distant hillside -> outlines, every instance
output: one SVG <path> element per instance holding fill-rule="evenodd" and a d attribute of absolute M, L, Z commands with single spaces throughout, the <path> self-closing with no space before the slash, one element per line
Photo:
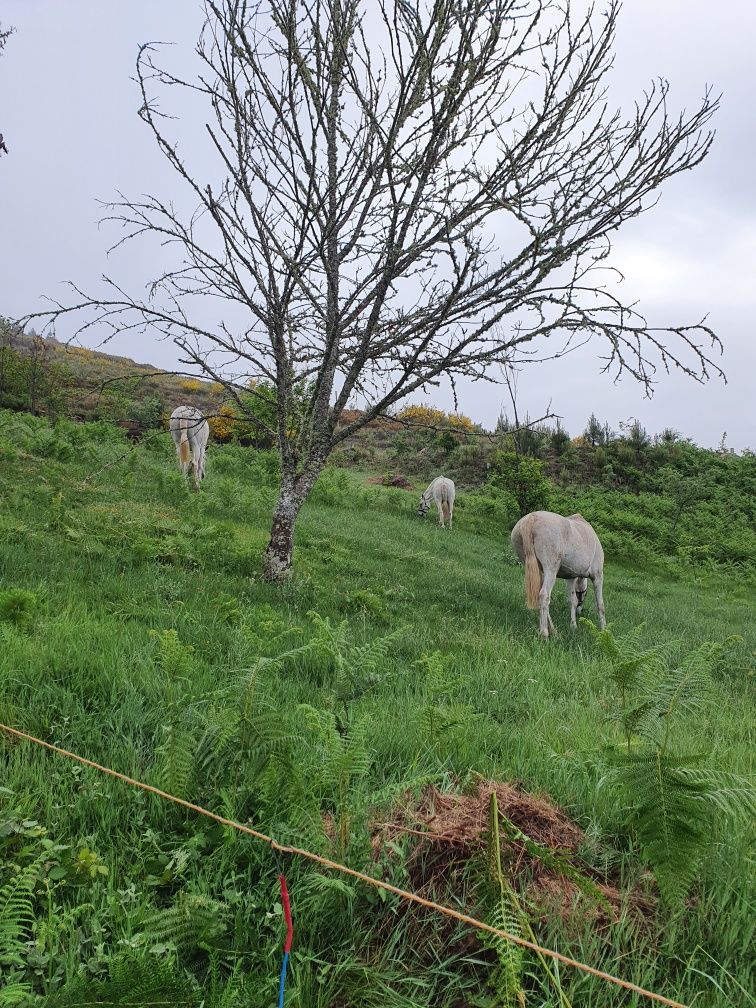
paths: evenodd
<path fill-rule="evenodd" d="M 189 400 L 208 415 L 217 412 L 224 398 L 222 386 L 189 376 L 178 376 L 128 358 L 62 343 L 53 338 L 26 334 L 0 321 L 0 405 L 46 415 L 62 413 L 81 420 L 105 419 L 117 422 L 137 436 L 146 429 L 157 425 L 178 405 Z"/>
<path fill-rule="evenodd" d="M 220 384 L 187 375 L 181 376 L 125 357 L 62 343 L 54 338 L 24 333 L 0 317 L 0 407 L 25 410 L 53 418 L 62 414 L 78 420 L 107 420 L 116 422 L 135 437 L 163 423 L 177 405 L 190 402 L 211 419 L 221 414 L 213 432 L 217 440 L 234 440 L 235 430 L 227 395 Z M 378 420 L 370 426 L 379 442 L 389 440 L 399 425 L 387 420 Z M 344 423 L 351 423 L 360 414 L 360 410 L 346 410 Z"/>
<path fill-rule="evenodd" d="M 342 443 L 332 455 L 332 464 L 357 470 L 374 481 L 401 487 L 422 488 L 431 477 L 442 472 L 468 490 L 496 484 L 508 496 L 513 514 L 542 507 L 566 494 L 566 508 L 587 491 L 615 491 L 635 497 L 626 527 L 655 522 L 652 514 L 641 520 L 639 496 L 664 494 L 676 503 L 653 538 L 679 538 L 684 517 L 709 506 L 708 524 L 719 527 L 725 516 L 715 503 L 727 498 L 732 521 L 723 523 L 722 535 L 729 545 L 713 552 L 734 559 L 753 555 L 753 527 L 756 520 L 756 470 L 753 453 L 734 454 L 723 444 L 717 452 L 700 448 L 673 429 L 651 436 L 638 421 L 618 432 L 591 415 L 583 432 L 573 436 L 560 426 L 541 424 L 519 431 L 502 416 L 494 432 L 488 432 L 467 417 L 426 406 L 411 405 L 367 425 Z M 134 440 L 150 430 L 161 429 L 175 406 L 190 401 L 209 417 L 214 440 L 271 448 L 238 412 L 219 384 L 188 376 L 178 376 L 131 359 L 23 334 L 0 318 L 0 406 L 55 418 L 62 416 L 80 420 L 103 420 L 123 427 Z M 347 410 L 342 421 L 347 425 L 359 416 L 359 410 Z"/>

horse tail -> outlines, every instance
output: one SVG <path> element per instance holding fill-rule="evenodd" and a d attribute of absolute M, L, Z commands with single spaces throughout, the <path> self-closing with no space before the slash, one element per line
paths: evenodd
<path fill-rule="evenodd" d="M 189 463 L 191 457 L 187 426 L 188 422 L 186 418 L 181 418 L 179 421 L 180 436 L 179 449 L 179 455 L 180 461 L 184 464 Z"/>
<path fill-rule="evenodd" d="M 539 594 L 542 582 L 541 573 L 535 551 L 532 525 L 532 521 L 526 521 L 522 530 L 522 537 L 524 553 L 525 573 L 525 587 L 526 603 L 529 609 L 537 609 L 539 605 Z"/>

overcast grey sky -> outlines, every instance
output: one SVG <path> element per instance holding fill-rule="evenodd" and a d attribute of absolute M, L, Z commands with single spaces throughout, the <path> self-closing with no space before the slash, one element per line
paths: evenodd
<path fill-rule="evenodd" d="M 628 104 L 656 76 L 671 80 L 671 109 L 696 106 L 707 83 L 723 94 L 713 152 L 699 168 L 674 180 L 663 190 L 660 205 L 629 225 L 616 237 L 612 262 L 625 274 L 623 298 L 639 300 L 641 310 L 656 324 L 696 322 L 704 315 L 726 345 L 722 362 L 729 384 L 714 380 L 702 387 L 681 376 L 662 377 L 650 402 L 629 378 L 616 385 L 601 373 L 595 344 L 562 360 L 530 368 L 520 379 L 521 408 L 539 416 L 549 399 L 572 435 L 580 433 L 591 410 L 612 424 L 636 416 L 652 433 L 669 425 L 707 446 L 716 446 L 724 430 L 732 448 L 756 447 L 756 343 L 752 337 L 756 308 L 756 187 L 754 183 L 756 84 L 752 47 L 756 31 L 756 2 L 747 0 L 626 0 L 619 27 L 612 87 L 617 103 Z M 165 192 L 172 181 L 137 115 L 138 93 L 131 79 L 138 43 L 155 40 L 175 42 L 177 55 L 193 47 L 201 21 L 199 2 L 188 0 L 3 0 L 0 18 L 17 29 L 0 61 L 0 127 L 11 153 L 0 159 L 0 315 L 17 317 L 42 307 L 41 295 L 65 296 L 60 282 L 71 279 L 90 289 L 103 271 L 127 285 L 139 283 L 150 274 L 149 246 L 105 260 L 114 233 L 96 225 L 101 215 L 96 199 L 108 200 L 118 189 L 132 196 L 151 191 Z M 489 427 L 494 424 L 504 397 L 498 388 L 480 385 L 461 387 L 460 409 Z M 172 346 L 133 337 L 109 344 L 109 350 L 165 367 L 176 365 Z M 425 398 L 447 408 L 451 398 L 441 391 Z"/>

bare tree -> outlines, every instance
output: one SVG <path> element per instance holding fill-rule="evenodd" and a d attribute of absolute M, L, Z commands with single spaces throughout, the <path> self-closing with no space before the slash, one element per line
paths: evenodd
<path fill-rule="evenodd" d="M 189 216 L 155 196 L 113 203 L 111 217 L 125 226 L 124 242 L 145 234 L 179 250 L 177 265 L 157 278 L 142 299 L 109 280 L 104 295 L 76 290 L 75 304 L 55 304 L 47 320 L 87 311 L 77 333 L 96 323 L 114 333 L 145 327 L 177 344 L 182 360 L 225 386 L 239 401 L 251 378 L 275 383 L 281 483 L 264 564 L 267 577 L 278 578 L 291 567 L 294 524 L 301 507 L 334 446 L 405 397 L 445 379 L 495 380 L 493 364 L 515 361 L 552 335 L 561 340 L 556 356 L 592 335 L 604 339 L 606 369 L 629 372 L 649 388 L 657 368 L 677 367 L 701 381 L 718 369 L 710 358 L 719 341 L 704 323 L 655 329 L 606 285 L 611 237 L 620 226 L 652 205 L 662 182 L 700 163 L 713 139 L 705 128 L 718 102 L 707 90 L 696 112 L 669 114 L 667 82 L 654 83 L 627 116 L 608 107 L 606 82 L 620 4 L 576 15 L 563 0 L 205 0 L 206 23 L 196 50 L 202 65 L 195 80 L 177 76 L 159 65 L 156 46 L 143 46 L 136 61 L 144 121 L 197 207 Z M 155 95 L 179 85 L 207 106 L 206 138 L 218 166 L 211 181 L 189 168 Z M 196 298 L 222 298 L 229 314 L 212 327 L 197 322 Z M 348 402 L 365 406 L 359 418 L 340 422 Z"/>
<path fill-rule="evenodd" d="M 14 28 L 3 29 L 1 22 L 0 24 L 0 55 L 2 54 L 8 39 L 14 32 Z M 0 133 L 0 154 L 9 152 L 2 133 Z"/>
<path fill-rule="evenodd" d="M 501 368 L 501 381 L 506 387 L 513 415 L 513 422 L 510 421 L 506 410 L 502 408 L 497 425 L 497 432 L 505 435 L 511 442 L 515 455 L 520 456 L 526 453 L 527 446 L 534 438 L 538 439 L 538 432 L 545 419 L 556 419 L 558 427 L 561 418 L 552 412 L 550 401 L 543 416 L 533 421 L 527 412 L 522 423 L 518 407 L 518 391 L 520 368 L 516 367 L 511 361 L 505 361 Z"/>

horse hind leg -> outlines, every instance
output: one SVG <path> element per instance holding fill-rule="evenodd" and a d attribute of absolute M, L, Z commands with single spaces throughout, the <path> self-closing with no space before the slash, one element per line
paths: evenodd
<path fill-rule="evenodd" d="M 605 628 L 606 624 L 605 611 L 603 597 L 603 571 L 593 577 L 593 582 L 594 592 L 598 614 L 599 624 L 600 629 Z"/>
<path fill-rule="evenodd" d="M 543 574 L 543 579 L 539 595 L 539 633 L 546 640 L 549 636 L 549 632 L 556 634 L 556 629 L 551 619 L 549 609 L 551 592 L 556 580 L 556 571 L 544 569 Z"/>
<path fill-rule="evenodd" d="M 571 579 L 568 583 L 568 591 L 570 603 L 570 624 L 571 628 L 576 628 L 577 598 L 576 590 L 577 584 L 577 579 Z"/>

